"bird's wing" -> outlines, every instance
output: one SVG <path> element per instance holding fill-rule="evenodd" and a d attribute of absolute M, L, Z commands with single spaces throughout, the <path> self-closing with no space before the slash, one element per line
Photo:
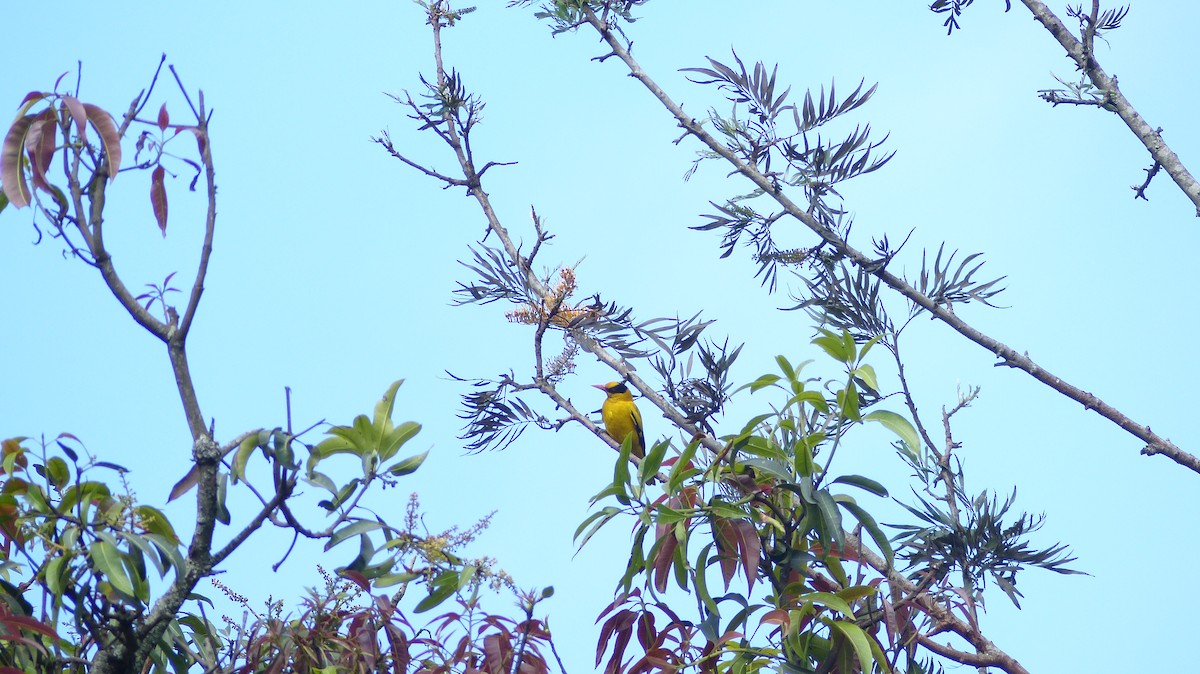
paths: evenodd
<path fill-rule="evenodd" d="M 636 433 L 636 437 L 644 453 L 646 451 L 647 447 L 644 436 L 642 418 L 639 409 L 634 405 L 632 414 L 634 431 Z"/>

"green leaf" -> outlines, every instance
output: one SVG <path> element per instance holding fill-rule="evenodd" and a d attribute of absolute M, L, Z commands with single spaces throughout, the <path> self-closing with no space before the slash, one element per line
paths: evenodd
<path fill-rule="evenodd" d="M 837 545 L 837 550 L 844 549 L 844 536 L 840 511 L 837 504 L 827 489 L 820 489 L 815 495 L 817 507 L 826 526 L 826 534 L 831 537 Z"/>
<path fill-rule="evenodd" d="M 175 529 L 162 511 L 157 508 L 146 505 L 134 506 L 133 511 L 138 516 L 138 525 L 152 534 L 157 534 L 170 541 L 179 542 L 179 536 L 175 536 Z"/>
<path fill-rule="evenodd" d="M 118 535 L 132 546 L 141 551 L 143 558 L 149 557 L 160 575 L 160 577 L 165 577 L 167 568 L 162 558 L 149 540 L 143 537 L 127 532 L 118 532 Z"/>
<path fill-rule="evenodd" d="M 777 355 L 775 359 L 777 364 L 782 372 L 784 373 L 785 378 L 791 381 L 796 380 L 796 372 L 795 370 L 785 356 L 781 355 Z"/>
<path fill-rule="evenodd" d="M 386 461 L 396 454 L 401 447 L 421 430 L 421 425 L 415 422 L 409 421 L 401 424 L 393 429 L 382 438 L 379 451 L 383 461 Z"/>
<path fill-rule="evenodd" d="M 769 475 L 783 481 L 789 481 L 794 477 L 791 473 L 789 465 L 783 461 L 771 459 L 748 458 L 738 464 L 754 468 L 757 472 Z"/>
<path fill-rule="evenodd" d="M 241 442 L 235 455 L 231 473 L 231 475 L 236 485 L 237 481 L 245 479 L 245 468 L 251 454 L 258 446 L 258 439 L 256 434 L 251 434 Z"/>
<path fill-rule="evenodd" d="M 690 564 L 686 556 L 687 552 L 687 544 L 690 538 L 684 525 L 682 522 L 676 524 L 675 533 L 675 537 L 678 542 L 675 548 L 673 556 L 673 567 L 676 582 L 680 589 L 686 592 L 689 591 L 688 574 Z"/>
<path fill-rule="evenodd" d="M 859 351 L 858 356 L 859 361 L 865 358 L 867 354 L 873 346 L 881 340 L 883 336 L 882 334 L 874 336 L 864 344 Z"/>
<path fill-rule="evenodd" d="M 421 600 L 413 610 L 417 613 L 422 613 L 439 605 L 455 593 L 458 589 L 458 583 L 459 574 L 452 570 L 443 572 L 430 584 L 430 594 Z"/>
<path fill-rule="evenodd" d="M 797 404 L 809 404 L 820 411 L 825 412 L 829 410 L 828 404 L 823 395 L 817 391 L 801 391 L 788 400 L 787 407 Z"/>
<path fill-rule="evenodd" d="M 175 569 L 178 575 L 186 566 L 185 560 L 180 550 L 179 541 L 169 539 L 157 534 L 147 534 L 142 537 L 151 542 L 159 551 L 165 565 Z"/>
<path fill-rule="evenodd" d="M 910 422 L 899 414 L 885 410 L 876 410 L 862 417 L 866 421 L 872 421 L 879 422 L 898 436 L 912 453 L 919 453 L 921 446 L 917 432 Z"/>
<path fill-rule="evenodd" d="M 388 574 L 380 576 L 372 582 L 373 587 L 378 588 L 387 587 L 402 583 L 407 583 L 422 577 L 422 574 L 404 572 L 406 573 Z"/>
<path fill-rule="evenodd" d="M 40 514 L 50 513 L 51 509 L 46 499 L 43 491 L 40 485 L 31 483 L 28 487 L 25 496 L 34 511 Z"/>
<path fill-rule="evenodd" d="M 673 465 L 668 480 L 668 491 L 675 494 L 681 486 L 683 481 L 692 469 L 688 469 L 686 465 L 690 464 L 698 449 L 700 444 L 699 440 L 694 440 L 687 445 L 682 452 Z"/>
<path fill-rule="evenodd" d="M 793 448 L 794 454 L 794 469 L 797 474 L 804 477 L 811 477 L 816 472 L 816 468 L 813 456 L 812 449 L 809 444 L 808 439 L 812 436 L 808 436 L 795 443 Z"/>
<path fill-rule="evenodd" d="M 9 203 L 8 195 L 4 193 L 2 184 L 0 184 L 0 212 L 2 212 Z"/>
<path fill-rule="evenodd" d="M 893 559 L 894 553 L 888 538 L 881 529 L 871 514 L 855 503 L 844 501 L 839 504 L 851 513 L 867 531 L 885 559 L 890 563 Z"/>
<path fill-rule="evenodd" d="M 879 589 L 866 585 L 856 585 L 837 591 L 835 594 L 839 597 L 851 603 L 865 597 L 877 594 Z"/>
<path fill-rule="evenodd" d="M 845 621 L 830 621 L 831 627 L 842 634 L 851 644 L 859 661 L 862 671 L 871 671 L 873 662 L 869 640 L 865 632 L 857 624 Z"/>
<path fill-rule="evenodd" d="M 620 508 L 609 506 L 599 511 L 592 514 L 579 525 L 576 530 L 573 539 L 579 541 L 579 548 L 582 548 L 595 533 L 604 525 L 622 512 Z M 580 535 L 586 529 L 588 530 L 580 540 Z"/>
<path fill-rule="evenodd" d="M 761 414 L 750 419 L 744 426 L 741 432 L 742 435 L 746 435 L 753 431 L 764 421 L 777 415 L 774 414 Z"/>
<path fill-rule="evenodd" d="M 879 388 L 875 371 L 871 365 L 863 364 L 854 370 L 852 374 L 862 380 L 871 390 L 878 392 Z"/>
<path fill-rule="evenodd" d="M 61 490 L 70 480 L 70 470 L 65 460 L 60 457 L 55 456 L 50 458 L 47 462 L 47 476 L 50 482 L 57 490 Z"/>
<path fill-rule="evenodd" d="M 655 516 L 654 519 L 657 525 L 671 525 L 687 519 L 695 513 L 688 511 L 677 510 L 661 504 L 654 509 Z"/>
<path fill-rule="evenodd" d="M 322 501 L 321 506 L 330 511 L 336 510 L 352 497 L 355 492 L 362 481 L 358 478 L 355 478 L 340 488 L 332 501 Z"/>
<path fill-rule="evenodd" d="M 877 496 L 883 497 L 887 497 L 888 493 L 885 487 L 879 483 L 869 478 L 858 475 L 845 475 L 834 479 L 831 484 L 847 484 L 861 488 Z"/>
<path fill-rule="evenodd" d="M 460 570 L 457 585 L 460 588 L 467 587 L 471 580 L 475 578 L 478 570 L 476 566 L 472 564 L 473 565 L 466 565 Z"/>
<path fill-rule="evenodd" d="M 228 488 L 228 475 L 223 473 L 218 476 L 216 500 L 217 504 L 217 510 L 215 518 L 218 522 L 225 525 L 229 525 L 231 521 L 231 515 L 227 507 L 226 499 Z"/>
<path fill-rule="evenodd" d="M 742 390 L 749 389 L 753 393 L 776 384 L 782 378 L 777 375 L 771 374 L 767 374 L 761 376 L 754 381 L 739 387 L 738 392 Z"/>
<path fill-rule="evenodd" d="M 841 597 L 832 593 L 818 591 L 805 594 L 799 597 L 799 600 L 804 603 L 819 604 L 839 612 L 848 617 L 854 618 L 853 610 L 848 602 Z"/>
<path fill-rule="evenodd" d="M 707 575 L 706 571 L 709 564 L 709 554 L 715 543 L 709 543 L 701 549 L 696 561 L 695 586 L 698 597 L 711 615 L 719 615 L 718 607 L 707 587 Z"/>
<path fill-rule="evenodd" d="M 860 399 L 856 387 L 852 381 L 838 394 L 839 403 L 846 418 L 852 421 L 861 421 L 860 406 Z"/>
<path fill-rule="evenodd" d="M 383 528 L 381 523 L 371 520 L 357 520 L 338 530 L 333 534 L 323 549 L 327 551 L 344 541 L 350 538 Z"/>
<path fill-rule="evenodd" d="M 67 557 L 64 555 L 53 558 L 45 567 L 44 574 L 47 589 L 56 597 L 61 597 L 68 584 L 69 565 L 67 563 Z"/>
<path fill-rule="evenodd" d="M 760 457 L 777 460 L 786 458 L 784 450 L 769 439 L 761 436 L 754 435 L 749 437 L 740 438 L 736 445 L 738 450 Z"/>
<path fill-rule="evenodd" d="M 429 450 L 420 454 L 409 457 L 389 468 L 387 472 L 395 476 L 401 476 L 410 474 L 416 471 L 429 454 Z M 419 425 L 414 424 L 418 430 Z"/>
<path fill-rule="evenodd" d="M 851 364 L 855 361 L 855 356 L 852 339 L 850 343 L 852 345 L 848 349 L 842 336 L 827 330 L 821 329 L 821 335 L 813 339 L 812 343 L 823 349 L 829 356 L 843 363 Z"/>
<path fill-rule="evenodd" d="M 130 597 L 135 597 L 134 583 L 127 573 L 123 561 L 123 554 L 113 545 L 105 540 L 98 540 L 89 547 L 88 555 L 93 565 L 109 582 L 118 591 Z"/>
<path fill-rule="evenodd" d="M 712 514 L 725 519 L 741 519 L 745 518 L 749 515 L 745 510 L 727 502 L 718 497 L 714 497 L 707 506 Z"/>
<path fill-rule="evenodd" d="M 617 462 L 614 468 L 614 475 L 613 484 L 618 485 L 625 485 L 631 483 L 630 460 L 633 440 L 635 434 L 631 433 L 624 438 L 621 445 Z"/>
<path fill-rule="evenodd" d="M 644 483 L 657 474 L 667 451 L 670 446 L 670 440 L 664 440 L 653 445 L 642 461 L 639 467 L 639 480 Z"/>
<path fill-rule="evenodd" d="M 381 399 L 376 405 L 374 411 L 373 426 L 376 433 L 376 437 L 382 438 L 391 428 L 391 417 L 394 406 L 396 394 L 404 380 L 400 379 L 393 382 L 388 388 Z"/>
<path fill-rule="evenodd" d="M 338 491 L 337 485 L 325 474 L 317 472 L 310 472 L 304 480 L 305 482 L 324 489 L 332 494 L 336 495 Z"/>

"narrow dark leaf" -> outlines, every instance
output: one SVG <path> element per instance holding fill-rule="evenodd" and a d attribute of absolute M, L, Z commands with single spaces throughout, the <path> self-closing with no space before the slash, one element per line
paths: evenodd
<path fill-rule="evenodd" d="M 166 231 L 168 212 L 168 207 L 167 196 L 164 183 L 165 174 L 165 170 L 161 165 L 156 167 L 152 173 L 151 182 L 150 199 L 155 218 L 164 238 L 166 235 Z"/>

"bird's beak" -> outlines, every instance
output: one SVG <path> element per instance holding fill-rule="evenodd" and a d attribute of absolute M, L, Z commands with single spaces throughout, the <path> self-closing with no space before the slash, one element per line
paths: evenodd
<path fill-rule="evenodd" d="M 591 386 L 593 387 L 602 390 L 606 390 L 606 386 L 602 384 L 595 384 Z"/>

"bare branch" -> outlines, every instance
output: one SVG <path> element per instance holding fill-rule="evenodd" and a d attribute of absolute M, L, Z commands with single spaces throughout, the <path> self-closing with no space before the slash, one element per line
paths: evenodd
<path fill-rule="evenodd" d="M 1095 30 L 1105 17 L 1097 17 L 1099 3 L 1094 0 L 1091 15 L 1085 20 L 1084 41 L 1077 39 L 1054 13 L 1040 0 L 1020 0 L 1033 15 L 1059 43 L 1068 55 L 1087 76 L 1095 87 L 1104 92 L 1108 105 L 1123 121 L 1148 150 L 1156 163 L 1162 166 L 1196 207 L 1200 217 L 1200 185 L 1175 153 L 1164 141 L 1159 130 L 1150 125 L 1120 91 L 1116 77 L 1108 75 L 1096 60 L 1092 49 Z M 1120 15 L 1114 17 L 1119 24 Z"/>

